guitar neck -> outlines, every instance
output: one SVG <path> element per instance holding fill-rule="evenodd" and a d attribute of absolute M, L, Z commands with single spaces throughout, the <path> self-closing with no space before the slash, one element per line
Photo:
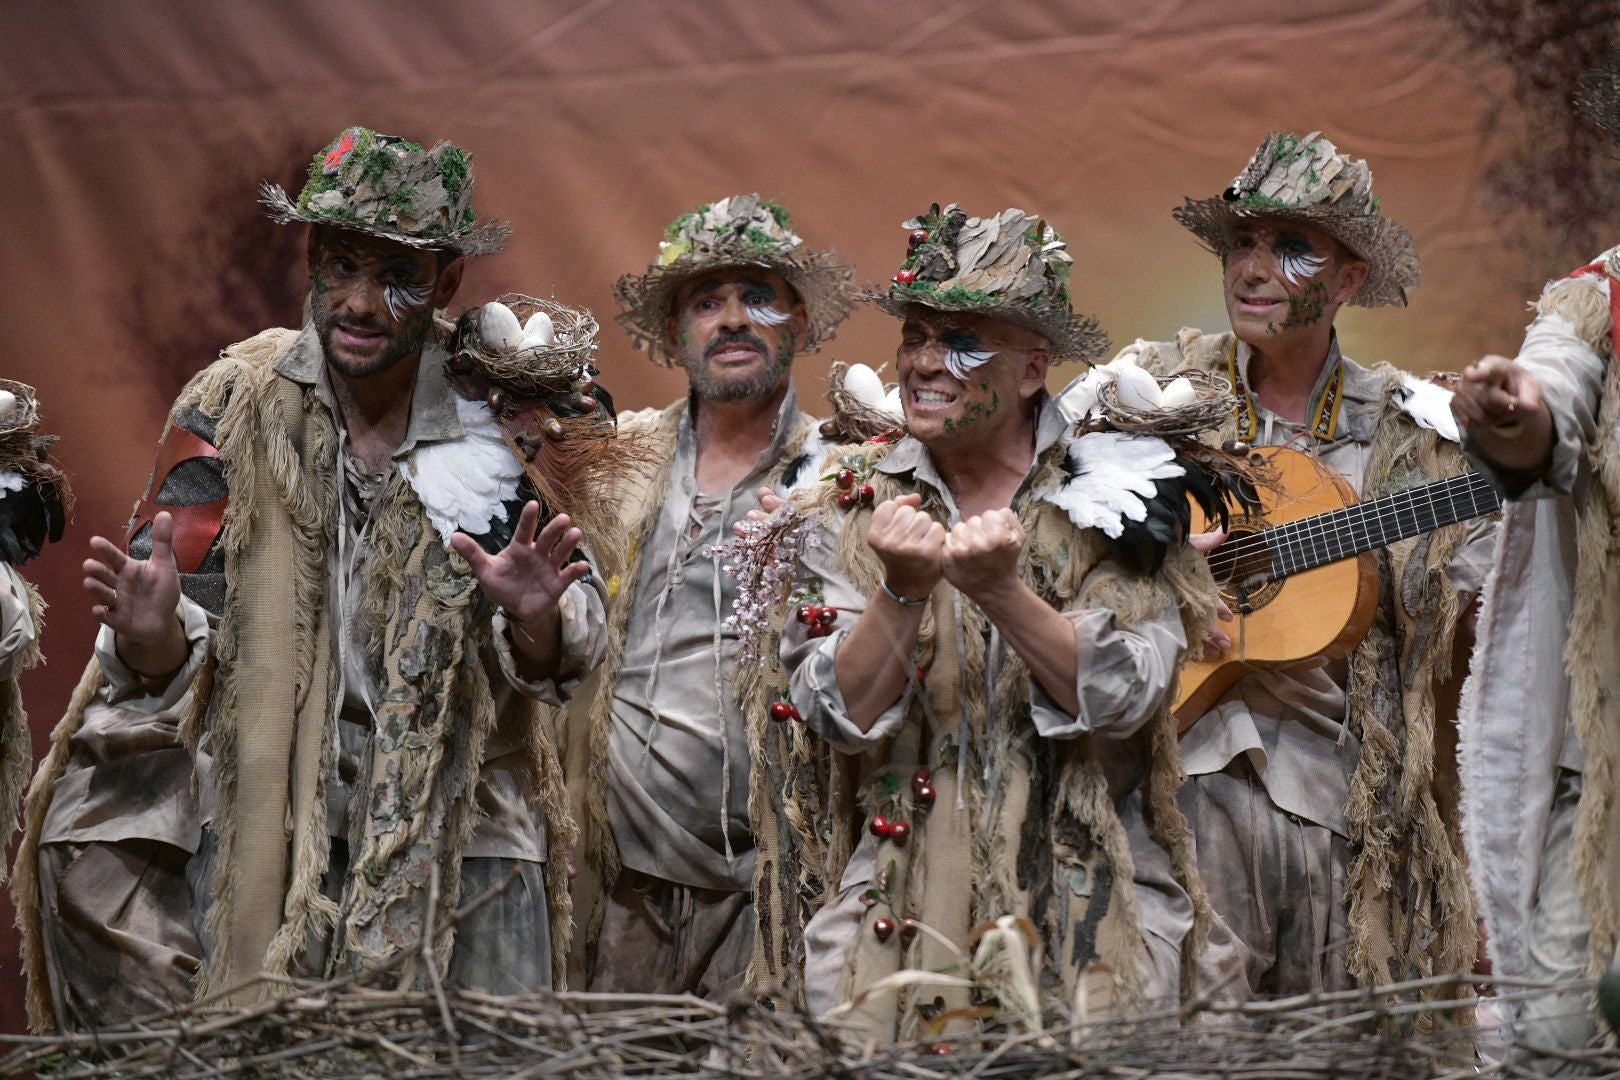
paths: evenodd
<path fill-rule="evenodd" d="M 1459 476 L 1406 489 L 1386 497 L 1277 526 L 1263 533 L 1271 555 L 1271 577 L 1275 580 L 1347 558 L 1462 521 L 1494 512 L 1501 506 L 1501 498 L 1489 481 L 1479 473 L 1469 472 Z"/>

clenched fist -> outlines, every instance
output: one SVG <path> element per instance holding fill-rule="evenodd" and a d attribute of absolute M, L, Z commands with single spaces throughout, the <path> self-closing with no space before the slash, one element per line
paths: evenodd
<path fill-rule="evenodd" d="M 956 524 L 946 536 L 942 555 L 944 576 L 961 592 L 977 602 L 989 594 L 1018 584 L 1017 562 L 1025 541 L 1025 534 L 1015 513 L 1009 509 L 999 509 L 969 518 Z"/>
<path fill-rule="evenodd" d="M 867 542 L 884 566 L 887 584 L 896 593 L 909 599 L 922 599 L 929 595 L 942 575 L 942 553 L 946 538 L 944 527 L 919 509 L 921 498 L 915 493 L 882 502 L 875 508 L 867 535 Z"/>

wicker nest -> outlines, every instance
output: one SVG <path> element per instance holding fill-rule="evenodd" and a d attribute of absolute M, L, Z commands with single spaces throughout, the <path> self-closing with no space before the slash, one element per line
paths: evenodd
<path fill-rule="evenodd" d="M 0 378 L 0 389 L 11 393 L 16 399 L 15 405 L 8 413 L 0 417 L 0 441 L 7 445 L 15 439 L 27 437 L 33 433 L 39 421 L 39 413 L 36 393 L 33 387 L 23 383 Z"/>
<path fill-rule="evenodd" d="M 903 420 L 897 422 L 891 415 L 865 404 L 844 390 L 844 379 L 849 367 L 844 361 L 833 360 L 829 369 L 827 399 L 833 415 L 822 424 L 822 433 L 825 437 L 845 443 L 860 443 L 881 435 L 897 436 L 904 434 L 905 425 Z M 893 388 L 894 383 L 884 383 L 885 392 Z M 877 371 L 881 377 L 881 366 Z"/>
<path fill-rule="evenodd" d="M 1203 372 L 1189 371 L 1172 376 L 1156 376 L 1161 389 L 1177 378 L 1184 378 L 1193 385 L 1199 396 L 1194 402 L 1177 408 L 1161 410 L 1142 410 L 1122 404 L 1119 399 L 1117 382 L 1111 381 L 1098 393 L 1098 402 L 1109 425 L 1120 431 L 1161 436 L 1193 436 L 1218 428 L 1232 416 L 1237 404 L 1230 382 L 1224 377 Z"/>
<path fill-rule="evenodd" d="M 483 306 L 466 310 L 452 327 L 440 326 L 447 331 L 453 373 L 476 370 L 491 383 L 522 400 L 575 391 L 590 377 L 592 360 L 597 350 L 598 323 L 587 309 L 574 309 L 553 300 L 542 299 L 519 293 L 507 293 L 496 300 L 512 310 L 521 323 L 537 312 L 545 312 L 552 320 L 556 336 L 556 345 L 497 352 L 485 345 L 479 332 L 479 317 Z"/>

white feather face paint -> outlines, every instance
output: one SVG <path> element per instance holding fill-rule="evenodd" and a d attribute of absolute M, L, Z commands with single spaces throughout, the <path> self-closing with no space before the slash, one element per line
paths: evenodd
<path fill-rule="evenodd" d="M 408 285 L 390 284 L 385 286 L 384 291 L 385 302 L 391 316 L 397 322 L 401 322 L 407 314 L 427 304 L 431 299 L 435 284 L 430 282 L 422 285 Z"/>
<path fill-rule="evenodd" d="M 987 350 L 969 350 L 958 348 L 950 348 L 942 360 L 950 374 L 959 381 L 967 381 L 970 372 L 988 362 L 996 356 L 996 352 Z"/>
<path fill-rule="evenodd" d="M 792 319 L 792 313 L 783 311 L 771 306 L 771 302 L 762 297 L 750 297 L 744 301 L 747 316 L 754 325 L 764 327 L 777 327 L 785 324 Z"/>
<path fill-rule="evenodd" d="M 1326 256 L 1286 251 L 1279 255 L 1279 265 L 1282 275 L 1291 285 L 1300 286 L 1307 280 L 1316 276 L 1327 266 L 1328 260 Z"/>

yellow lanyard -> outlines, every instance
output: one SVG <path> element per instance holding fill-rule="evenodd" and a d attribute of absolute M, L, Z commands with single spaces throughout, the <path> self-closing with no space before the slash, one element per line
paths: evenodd
<path fill-rule="evenodd" d="M 1311 434 L 1320 441 L 1330 441 L 1335 437 L 1342 403 L 1343 365 L 1337 362 L 1331 374 L 1316 399 L 1313 410 L 1314 420 L 1310 427 Z M 1258 416 L 1253 397 L 1244 380 L 1237 362 L 1237 340 L 1234 336 L 1228 350 L 1227 363 L 1229 378 L 1238 398 L 1236 418 L 1239 437 L 1245 441 L 1252 441 L 1258 433 Z"/>

